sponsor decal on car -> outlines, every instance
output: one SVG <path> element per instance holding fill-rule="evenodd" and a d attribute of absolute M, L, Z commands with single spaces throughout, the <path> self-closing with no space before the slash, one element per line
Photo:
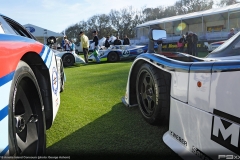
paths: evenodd
<path fill-rule="evenodd" d="M 211 139 L 212 140 L 217 143 L 225 147 L 235 153 L 239 155 L 240 155 L 240 143 L 239 139 L 240 131 L 240 118 L 234 116 L 215 109 L 214 109 L 213 113 L 214 113 L 212 120 Z"/>
<path fill-rule="evenodd" d="M 53 68 L 52 75 L 52 88 L 53 92 L 57 95 L 58 87 L 58 75 L 57 70 L 54 66 Z"/>
<path fill-rule="evenodd" d="M 139 54 L 144 52 L 143 49 L 139 49 L 138 48 L 137 53 L 139 53 Z"/>
<path fill-rule="evenodd" d="M 194 146 L 192 146 L 192 153 L 199 157 L 200 159 L 205 160 L 212 160 L 212 158 L 211 158 L 204 153 Z"/>
<path fill-rule="evenodd" d="M 170 133 L 173 137 L 174 138 L 176 139 L 184 145 L 187 146 L 187 141 L 186 141 L 182 138 L 176 134 L 172 131 L 170 131 Z"/>
<path fill-rule="evenodd" d="M 123 57 L 128 57 L 130 55 L 130 51 L 128 50 L 123 50 L 122 53 Z"/>

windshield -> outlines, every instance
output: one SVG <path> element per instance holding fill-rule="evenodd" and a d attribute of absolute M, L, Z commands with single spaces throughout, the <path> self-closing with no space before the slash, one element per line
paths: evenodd
<path fill-rule="evenodd" d="M 220 52 L 219 51 L 224 49 L 228 46 L 239 36 L 240 32 L 237 33 L 232 37 L 226 41 L 221 45 L 217 48 L 210 53 L 212 54 L 216 52 Z"/>

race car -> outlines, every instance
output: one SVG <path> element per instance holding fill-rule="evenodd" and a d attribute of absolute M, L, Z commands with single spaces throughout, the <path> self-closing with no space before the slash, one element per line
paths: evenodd
<path fill-rule="evenodd" d="M 46 130 L 51 127 L 57 114 L 60 104 L 60 92 L 64 87 L 64 82 L 65 76 L 61 59 L 55 56 L 53 51 L 48 46 L 36 41 L 35 37 L 17 22 L 6 16 L 0 14 L 0 93 L 1 97 L 0 102 L 0 156 L 10 155 L 14 156 L 23 155 L 42 155 L 45 153 L 46 145 Z"/>
<path fill-rule="evenodd" d="M 148 48 L 148 46 L 146 45 L 112 45 L 107 49 L 103 50 L 99 50 L 98 55 L 101 60 L 107 60 L 109 62 L 115 62 L 120 60 L 133 59 L 139 55 L 146 52 Z M 89 61 L 96 61 L 94 56 L 92 53 L 88 58 Z"/>
<path fill-rule="evenodd" d="M 214 42 L 209 44 L 207 43 L 204 44 L 207 46 L 207 49 L 209 53 L 213 51 L 213 50 L 217 48 L 226 41 L 217 41 L 219 42 Z"/>
<path fill-rule="evenodd" d="M 66 67 L 72 66 L 76 64 L 85 64 L 85 60 L 81 57 L 76 54 L 75 51 L 62 51 L 54 50 L 52 51 L 56 54 L 55 55 L 61 58 L 63 62 L 63 66 Z"/>
<path fill-rule="evenodd" d="M 199 58 L 186 54 L 177 52 L 169 53 L 155 53 L 152 47 L 149 47 L 149 53 L 145 53 L 138 56 L 134 61 L 130 69 L 126 89 L 126 93 L 122 100 L 125 105 L 129 107 L 133 107 L 138 106 L 143 117 L 149 124 L 162 124 L 165 120 L 169 125 L 169 129 L 163 136 L 163 141 L 183 159 L 218 159 L 239 158 L 240 152 L 240 101 L 239 97 L 240 93 L 240 60 L 235 60 L 236 55 L 239 55 L 240 41 L 240 33 L 238 33 L 205 58 Z M 166 31 L 162 30 L 151 30 L 149 37 L 149 46 L 153 46 L 152 43 L 162 37 L 166 37 Z M 229 54 L 233 59 L 224 59 Z"/>

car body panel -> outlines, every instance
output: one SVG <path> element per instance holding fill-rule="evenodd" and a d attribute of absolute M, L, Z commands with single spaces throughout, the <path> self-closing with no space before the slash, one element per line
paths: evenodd
<path fill-rule="evenodd" d="M 49 78 L 48 84 L 49 88 L 46 88 L 51 91 L 51 95 L 52 102 L 50 102 L 52 109 L 52 118 L 51 123 L 53 123 L 60 105 L 60 84 L 58 76 L 59 76 L 57 69 L 58 68 L 55 56 L 52 50 L 47 46 L 40 43 L 35 40 L 31 36 L 27 37 L 22 36 L 13 34 L 9 34 L 1 31 L 0 36 L 0 93 L 1 97 L 0 104 L 0 129 L 1 127 L 0 135 L 0 156 L 4 155 L 9 154 L 8 149 L 9 151 L 9 126 L 8 122 L 9 118 L 9 109 L 10 97 L 14 93 L 11 93 L 12 82 L 15 74 L 15 71 L 19 62 L 29 55 L 38 59 L 37 61 L 33 61 L 33 59 L 29 59 L 26 63 L 30 65 L 42 65 L 41 69 L 47 71 Z M 3 22 L 1 27 L 2 27 L 4 31 L 9 29 L 5 28 L 7 24 L 2 18 L 0 13 L 0 22 Z M 16 22 L 14 22 L 16 26 L 24 30 L 26 29 Z"/>
<path fill-rule="evenodd" d="M 140 68 L 142 64 L 147 63 L 154 66 L 158 69 L 165 71 L 171 74 L 170 107 L 169 130 L 164 134 L 163 139 L 166 144 L 183 158 L 185 159 L 200 158 L 217 159 L 219 155 L 240 155 L 239 145 L 240 143 L 239 135 L 240 131 L 240 109 L 239 107 L 240 101 L 239 97 L 240 93 L 240 60 L 222 60 L 220 57 L 215 59 L 204 58 L 200 58 L 185 54 L 179 53 L 173 53 L 171 57 L 164 56 L 164 54 L 145 53 L 138 56 L 134 61 L 129 72 L 125 97 L 122 98 L 123 103 L 129 107 L 138 106 L 137 101 L 135 100 L 137 92 L 133 90 L 135 84 L 134 81 L 136 73 L 135 68 Z"/>

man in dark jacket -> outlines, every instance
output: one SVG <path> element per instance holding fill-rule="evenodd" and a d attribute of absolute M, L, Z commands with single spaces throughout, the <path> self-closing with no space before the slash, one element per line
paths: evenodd
<path fill-rule="evenodd" d="M 130 45 L 130 41 L 128 37 L 127 36 L 126 34 L 125 37 L 123 41 L 123 45 Z"/>
<path fill-rule="evenodd" d="M 114 45 L 121 45 L 122 44 L 121 41 L 117 35 L 116 40 L 114 40 Z"/>
<path fill-rule="evenodd" d="M 186 37 L 187 49 L 187 53 L 191 55 L 192 55 L 193 48 L 193 44 L 192 37 L 193 32 L 190 31 L 186 33 Z"/>
<path fill-rule="evenodd" d="M 109 38 L 109 36 L 107 36 L 105 41 L 104 45 L 106 48 L 110 47 Z"/>
<path fill-rule="evenodd" d="M 193 44 L 193 54 L 194 56 L 198 56 L 197 47 L 198 41 L 198 37 L 196 33 L 194 33 L 192 34 Z"/>

